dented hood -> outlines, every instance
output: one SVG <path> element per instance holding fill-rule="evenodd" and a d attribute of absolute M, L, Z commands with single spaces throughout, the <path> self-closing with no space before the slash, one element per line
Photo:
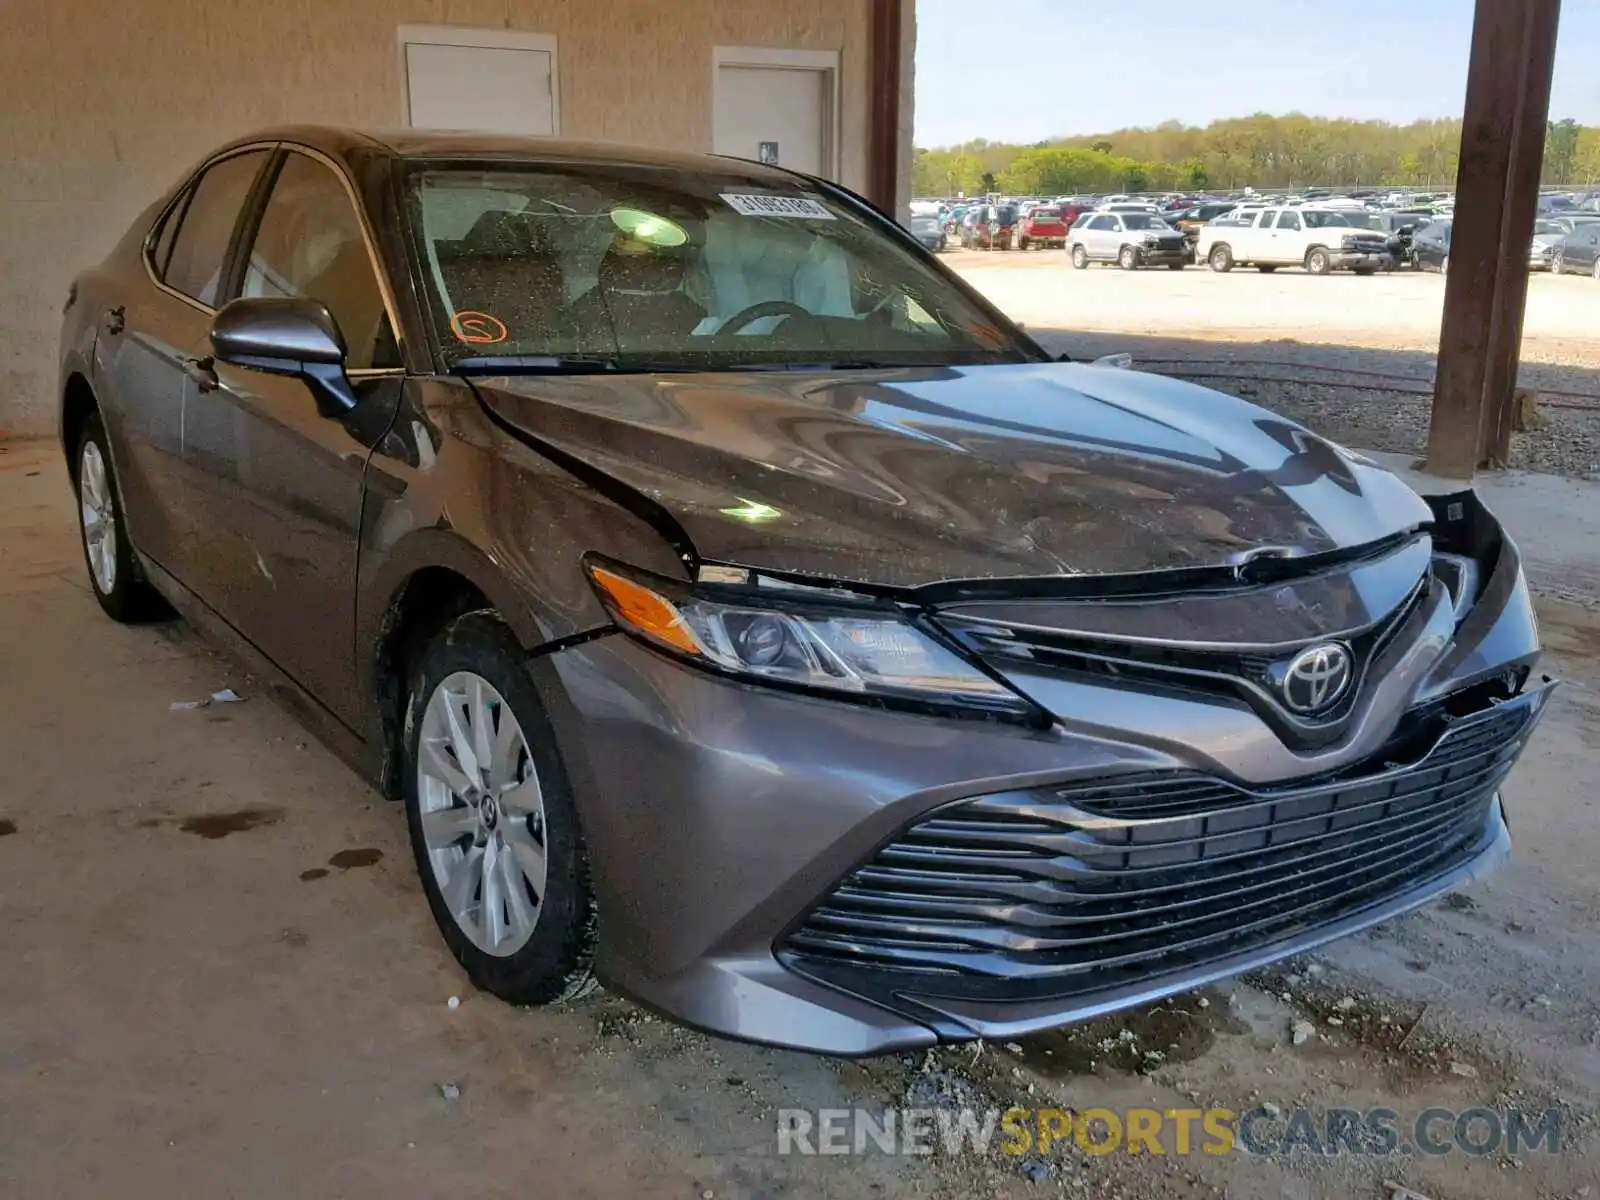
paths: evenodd
<path fill-rule="evenodd" d="M 864 371 L 502 377 L 474 381 L 484 403 L 500 420 L 666 511 L 705 559 L 850 582 L 903 588 L 954 580 L 1145 572 L 1226 565 L 1263 546 L 1307 555 L 1351 548 L 1427 523 L 1432 515 L 1420 499 L 1389 473 L 1258 407 L 1207 389 L 1149 374 L 1076 363 Z"/>

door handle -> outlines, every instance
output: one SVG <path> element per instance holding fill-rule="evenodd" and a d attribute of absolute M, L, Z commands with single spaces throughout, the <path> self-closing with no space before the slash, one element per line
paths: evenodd
<path fill-rule="evenodd" d="M 203 358 L 186 358 L 182 360 L 183 371 L 196 385 L 198 391 L 203 393 L 215 390 L 221 386 L 214 369 L 214 359 L 209 356 Z"/>
<path fill-rule="evenodd" d="M 125 306 L 119 305 L 106 311 L 104 325 L 107 332 L 113 335 L 119 334 L 125 329 Z"/>

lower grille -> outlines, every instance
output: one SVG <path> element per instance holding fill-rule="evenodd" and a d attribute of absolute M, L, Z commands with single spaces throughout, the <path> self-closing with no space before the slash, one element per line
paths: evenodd
<path fill-rule="evenodd" d="M 1062 996 L 1121 985 L 1285 938 L 1374 904 L 1470 857 L 1487 823 L 1497 787 L 1508 773 L 1533 723 L 1533 700 L 1525 697 L 1453 725 L 1418 762 L 1286 788 L 1252 790 L 1209 776 L 1185 772 L 1142 773 L 981 797 L 942 809 L 906 830 L 842 883 L 787 939 L 785 949 L 802 962 L 925 975 L 918 992 L 998 999 Z"/>

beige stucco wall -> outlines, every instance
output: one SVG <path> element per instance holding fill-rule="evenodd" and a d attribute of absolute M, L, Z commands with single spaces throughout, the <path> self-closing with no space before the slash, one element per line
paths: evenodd
<path fill-rule="evenodd" d="M 867 145 L 868 6 L 873 0 L 120 0 L 53 0 L 49 5 L 0 0 L 0 438 L 50 432 L 55 424 L 55 363 L 60 311 L 71 276 L 106 253 L 139 210 L 212 146 L 254 128 L 291 121 L 391 126 L 401 123 L 403 86 L 395 32 L 401 24 L 442 24 L 524 30 L 557 37 L 562 135 L 694 150 L 712 149 L 712 47 L 717 44 L 839 50 L 842 181 L 859 189 L 865 180 Z"/>

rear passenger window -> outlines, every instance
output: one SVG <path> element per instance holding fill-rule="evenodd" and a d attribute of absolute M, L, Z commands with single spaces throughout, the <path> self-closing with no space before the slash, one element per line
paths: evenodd
<path fill-rule="evenodd" d="M 1297 213 L 1286 211 L 1279 214 L 1277 228 L 1287 230 L 1299 231 L 1302 227 L 1301 218 Z"/>
<path fill-rule="evenodd" d="M 211 308 L 217 305 L 230 241 L 242 207 L 259 172 L 269 155 L 265 149 L 227 157 L 208 168 L 199 180 L 177 225 L 161 274 L 163 281 L 170 287 Z"/>

